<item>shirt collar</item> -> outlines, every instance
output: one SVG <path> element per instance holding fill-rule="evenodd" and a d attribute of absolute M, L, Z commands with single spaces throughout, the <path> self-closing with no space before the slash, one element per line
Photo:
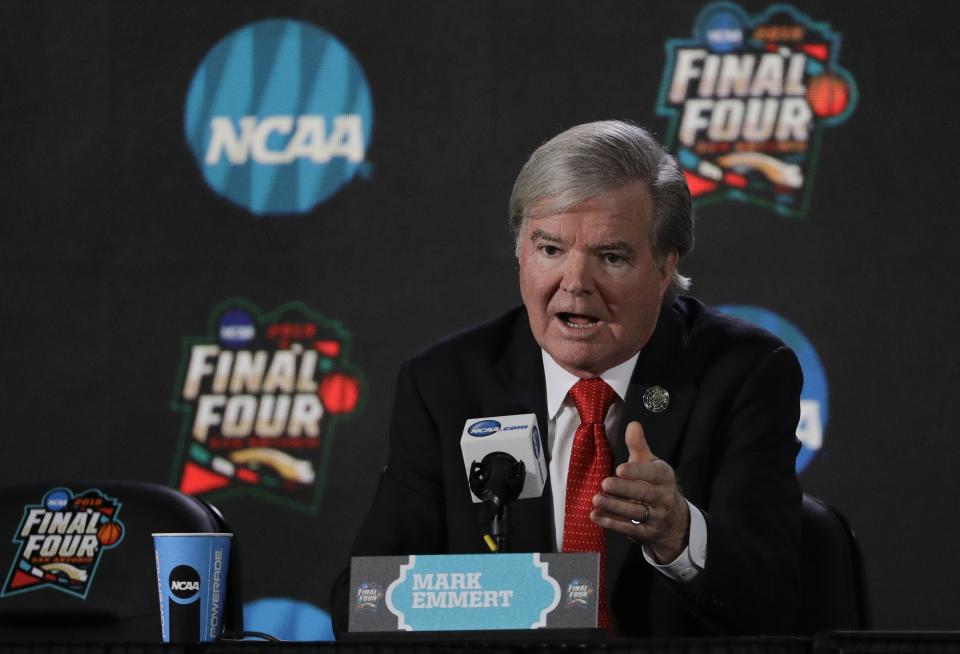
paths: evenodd
<path fill-rule="evenodd" d="M 545 350 L 541 349 L 546 384 L 548 417 L 551 421 L 556 418 L 569 391 L 579 378 L 561 367 Z M 627 360 L 599 375 L 607 384 L 611 386 L 621 400 L 625 397 L 632 373 L 639 356 L 639 352 Z"/>

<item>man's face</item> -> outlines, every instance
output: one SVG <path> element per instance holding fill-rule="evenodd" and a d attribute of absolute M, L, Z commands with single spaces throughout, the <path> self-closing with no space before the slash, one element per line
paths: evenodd
<path fill-rule="evenodd" d="M 629 359 L 646 344 L 656 325 L 663 296 L 668 289 L 677 260 L 676 253 L 668 254 L 658 267 L 652 255 L 649 230 L 653 214 L 653 203 L 645 183 L 634 182 L 617 190 L 591 198 L 562 213 L 538 216 L 536 203 L 520 237 L 519 274 L 520 288 L 535 339 L 561 367 L 580 377 L 594 376 Z"/>

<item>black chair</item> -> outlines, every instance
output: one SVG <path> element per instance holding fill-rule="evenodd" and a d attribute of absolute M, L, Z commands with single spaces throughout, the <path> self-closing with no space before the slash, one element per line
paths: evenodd
<path fill-rule="evenodd" d="M 219 511 L 206 502 L 161 485 L 136 481 L 93 480 L 28 483 L 0 489 L 0 580 L 5 580 L 0 592 L 0 641 L 62 643 L 160 642 L 161 636 L 158 591 L 152 532 L 232 532 Z M 103 517 L 97 525 L 72 511 L 61 511 L 64 519 L 71 515 L 78 523 L 58 530 L 76 536 L 71 540 L 61 535 L 61 547 L 53 564 L 41 559 L 24 560 L 20 555 L 22 545 L 29 547 L 29 538 L 14 543 L 14 535 L 21 536 L 28 523 L 41 530 L 45 513 L 56 513 L 69 493 L 55 488 L 66 488 Z M 242 632 L 242 567 L 237 537 L 232 538 L 224 622 L 227 631 Z M 41 545 L 52 548 L 58 540 L 43 541 L 38 535 L 33 545 L 35 553 L 42 555 Z M 52 511 L 30 513 L 32 507 L 41 507 L 45 496 Z M 108 524 L 114 517 L 122 523 L 122 538 L 111 544 L 121 533 L 119 528 Z M 95 566 L 88 561 L 95 540 L 98 544 Z M 68 555 L 77 548 L 74 560 Z"/>
<path fill-rule="evenodd" d="M 801 577 L 801 600 L 798 632 L 805 635 L 830 631 L 869 630 L 869 610 L 865 584 L 863 565 L 856 537 L 845 518 L 836 510 L 815 497 L 804 494 L 802 506 L 802 539 L 800 569 Z"/>

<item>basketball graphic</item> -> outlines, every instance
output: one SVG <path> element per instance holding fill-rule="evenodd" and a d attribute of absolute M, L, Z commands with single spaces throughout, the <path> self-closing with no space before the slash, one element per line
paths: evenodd
<path fill-rule="evenodd" d="M 342 373 L 332 373 L 324 378 L 320 384 L 318 392 L 324 407 L 330 414 L 342 414 L 352 412 L 356 407 L 360 394 L 360 387 L 359 382 L 355 377 Z"/>
<path fill-rule="evenodd" d="M 822 118 L 827 118 L 841 114 L 847 108 L 850 94 L 847 82 L 838 75 L 828 73 L 813 78 L 808 85 L 807 94 L 807 99 L 815 115 Z"/>
<path fill-rule="evenodd" d="M 122 535 L 122 530 L 120 524 L 114 521 L 110 521 L 101 525 L 97 532 L 97 537 L 102 546 L 108 546 L 112 545 L 119 541 Z"/>

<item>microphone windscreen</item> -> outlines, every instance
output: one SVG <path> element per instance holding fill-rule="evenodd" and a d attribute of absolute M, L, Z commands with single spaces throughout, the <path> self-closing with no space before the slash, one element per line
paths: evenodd
<path fill-rule="evenodd" d="M 525 467 L 524 483 L 519 499 L 541 496 L 547 477 L 547 468 L 540 434 L 535 413 L 528 414 L 467 419 L 460 440 L 466 478 L 469 485 L 471 466 L 474 461 L 480 461 L 488 454 L 494 452 L 504 452 L 523 462 Z M 477 503 L 482 501 L 471 492 L 472 502 Z"/>

